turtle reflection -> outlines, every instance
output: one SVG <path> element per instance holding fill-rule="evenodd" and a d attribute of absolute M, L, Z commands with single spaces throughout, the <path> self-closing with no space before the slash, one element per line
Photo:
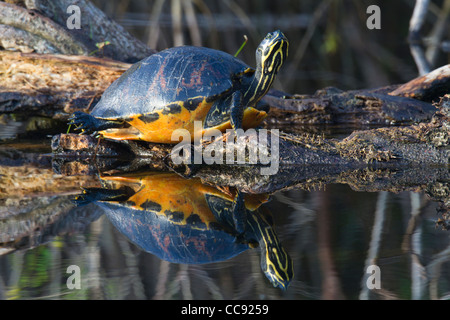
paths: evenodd
<path fill-rule="evenodd" d="M 225 260 L 237 255 L 249 248 L 259 247 L 261 254 L 261 267 L 266 276 L 274 286 L 286 289 L 293 276 L 292 260 L 282 246 L 272 227 L 271 214 L 259 206 L 268 200 L 266 195 L 238 196 L 236 191 L 229 188 L 217 188 L 202 184 L 199 179 L 187 179 L 171 173 L 151 173 L 147 174 L 102 177 L 104 188 L 87 188 L 74 200 L 80 205 L 94 201 L 101 207 L 115 226 L 134 243 L 144 250 L 170 262 L 190 264 L 208 263 Z M 235 226 L 234 211 L 240 210 L 244 226 L 243 232 L 238 232 Z"/>

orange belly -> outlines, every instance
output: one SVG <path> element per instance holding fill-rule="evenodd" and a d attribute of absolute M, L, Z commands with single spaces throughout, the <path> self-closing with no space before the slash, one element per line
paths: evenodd
<path fill-rule="evenodd" d="M 117 140 L 142 140 L 155 143 L 176 144 L 186 138 L 182 138 L 177 134 L 172 136 L 175 130 L 180 129 L 186 129 L 185 134 L 190 136 L 192 142 L 195 138 L 201 138 L 206 133 L 211 132 L 212 129 L 216 129 L 222 132 L 232 128 L 230 120 L 213 128 L 203 129 L 203 122 L 212 104 L 204 101 L 194 110 L 190 111 L 182 107 L 180 113 L 164 115 L 162 111 L 158 112 L 158 119 L 148 122 L 138 117 L 136 117 L 129 121 L 130 127 L 126 128 L 113 128 L 98 132 L 106 138 Z M 243 119 L 243 129 L 245 130 L 258 126 L 268 114 L 264 111 L 260 111 L 251 107 L 244 110 Z M 200 121 L 199 125 L 195 126 L 195 121 Z"/>

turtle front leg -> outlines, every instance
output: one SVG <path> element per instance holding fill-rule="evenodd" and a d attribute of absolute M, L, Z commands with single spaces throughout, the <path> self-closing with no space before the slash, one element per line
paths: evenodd
<path fill-rule="evenodd" d="M 90 134 L 99 131 L 105 130 L 111 128 L 119 128 L 123 127 L 124 123 L 123 121 L 119 121 L 102 119 L 97 118 L 89 114 L 80 111 L 76 111 L 69 119 L 69 124 L 72 124 L 76 126 L 76 129 L 81 130 L 85 133 Z"/>
<path fill-rule="evenodd" d="M 231 103 L 232 103 L 230 111 L 230 120 L 232 127 L 235 131 L 235 133 L 237 129 L 242 129 L 242 125 L 244 112 L 244 107 L 242 103 L 242 99 L 243 95 L 240 91 L 237 91 L 232 94 L 232 99 Z"/>
<path fill-rule="evenodd" d="M 247 221 L 246 210 L 243 193 L 238 190 L 237 189 L 237 193 L 233 202 L 232 209 L 232 216 L 235 229 L 240 236 L 241 236 L 245 233 L 246 225 Z"/>

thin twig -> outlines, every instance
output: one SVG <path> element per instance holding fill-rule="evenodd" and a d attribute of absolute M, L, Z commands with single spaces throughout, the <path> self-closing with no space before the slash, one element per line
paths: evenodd
<path fill-rule="evenodd" d="M 412 299 L 418 300 L 422 298 L 425 287 L 424 276 L 425 272 L 425 267 L 420 263 L 420 258 L 422 255 L 422 246 L 421 239 L 423 232 L 423 224 L 417 224 L 413 233 L 411 237 L 411 247 L 412 251 L 411 253 L 412 257 L 411 262 L 411 283 Z M 410 192 L 411 200 L 411 215 L 414 217 L 419 217 L 421 213 L 421 202 L 420 197 L 418 193 Z"/>
<path fill-rule="evenodd" d="M 434 66 L 441 48 L 441 44 L 442 40 L 445 35 L 446 31 L 448 31 L 449 18 L 450 14 L 450 0 L 446 0 L 443 5 L 438 15 L 438 17 L 432 30 L 429 36 L 425 39 L 427 47 L 426 54 L 427 61 L 429 61 L 432 67 Z"/>
<path fill-rule="evenodd" d="M 292 60 L 290 67 L 291 70 L 297 70 L 300 63 L 312 38 L 321 18 L 326 11 L 330 4 L 332 0 L 323 0 L 317 7 L 314 11 L 312 19 L 308 26 L 306 32 L 301 41 L 299 45 L 295 50 L 295 54 Z M 291 83 L 292 79 L 296 72 L 289 72 L 286 78 L 285 83 Z"/>

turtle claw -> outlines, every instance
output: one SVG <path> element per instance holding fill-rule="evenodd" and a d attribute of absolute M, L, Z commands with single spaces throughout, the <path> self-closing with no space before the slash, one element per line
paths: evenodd
<path fill-rule="evenodd" d="M 93 193 L 90 189 L 82 188 L 82 193 L 74 197 L 74 199 L 72 200 L 75 204 L 77 206 L 83 206 L 95 201 L 95 197 L 93 197 Z"/>
<path fill-rule="evenodd" d="M 93 132 L 89 135 L 95 138 L 99 138 L 100 137 L 100 133 L 99 135 L 98 131 L 95 131 Z"/>
<path fill-rule="evenodd" d="M 70 125 L 74 125 L 76 130 L 80 130 L 83 132 L 80 134 L 88 134 L 96 132 L 97 123 L 96 119 L 92 116 L 86 113 L 79 111 L 75 111 L 72 115 L 68 120 Z"/>

